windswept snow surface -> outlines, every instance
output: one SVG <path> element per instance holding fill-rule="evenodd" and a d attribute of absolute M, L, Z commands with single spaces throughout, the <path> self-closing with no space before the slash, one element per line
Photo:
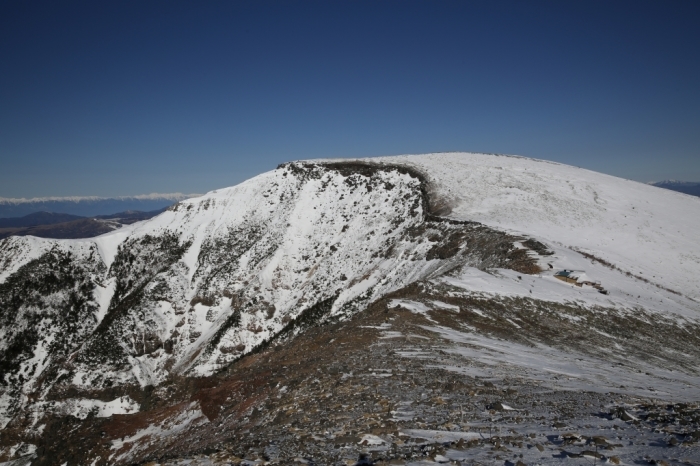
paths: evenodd
<path fill-rule="evenodd" d="M 528 297 L 545 301 L 561 303 L 573 302 L 589 306 L 609 307 L 632 312 L 636 309 L 641 308 L 679 321 L 700 319 L 700 303 L 686 296 L 677 294 L 660 287 L 652 285 L 608 267 L 598 262 L 593 263 L 588 259 L 564 247 L 557 246 L 552 248 L 553 254 L 546 257 L 543 271 L 535 275 L 525 275 L 509 270 L 499 270 L 485 271 L 472 267 L 468 267 L 439 278 L 438 281 L 484 296 Z M 557 270 L 585 267 L 587 279 L 601 282 L 608 294 L 603 294 L 591 286 L 578 286 L 558 280 L 554 276 Z M 553 268 L 549 269 L 548 264 L 553 264 Z"/>
<path fill-rule="evenodd" d="M 440 153 L 436 154 L 376 158 L 371 161 L 412 166 L 428 175 L 434 190 L 449 203 L 452 210 L 448 217 L 456 219 L 478 221 L 490 226 L 532 236 L 570 248 L 579 248 L 611 263 L 623 270 L 684 294 L 696 300 L 700 298 L 700 199 L 645 184 L 553 162 L 515 156 L 465 153 Z"/>
<path fill-rule="evenodd" d="M 532 347 L 484 336 L 466 331 L 458 331 L 438 326 L 425 326 L 426 330 L 435 332 L 454 346 L 442 350 L 463 357 L 465 364 L 458 366 L 443 366 L 446 370 L 488 379 L 500 380 L 506 377 L 519 377 L 536 381 L 546 387 L 569 390 L 604 392 L 618 392 L 647 397 L 661 397 L 667 400 L 696 400 L 700 395 L 700 377 L 652 366 L 641 361 L 629 360 L 630 368 L 612 364 L 580 353 L 566 352 L 543 345 Z"/>

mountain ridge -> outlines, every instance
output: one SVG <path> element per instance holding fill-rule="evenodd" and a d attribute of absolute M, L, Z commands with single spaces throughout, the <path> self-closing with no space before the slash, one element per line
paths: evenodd
<path fill-rule="evenodd" d="M 94 237 L 135 222 L 149 219 L 165 210 L 164 208 L 149 212 L 135 211 L 128 211 L 105 215 L 100 215 L 93 217 L 84 217 L 67 214 L 44 212 L 39 212 L 22 217 L 10 218 L 0 218 L 0 239 L 11 236 L 33 236 L 56 239 L 73 239 Z"/>
<path fill-rule="evenodd" d="M 12 228 L 29 227 L 43 225 L 49 225 L 57 223 L 62 223 L 83 218 L 83 217 L 69 214 L 43 211 L 40 211 L 20 217 L 0 218 L 0 228 Z"/>
<path fill-rule="evenodd" d="M 700 182 L 687 182 L 672 180 L 667 180 L 663 181 L 649 183 L 650 185 L 679 192 L 685 194 L 696 196 L 700 196 Z"/>
<path fill-rule="evenodd" d="M 40 211 L 57 212 L 88 217 L 92 217 L 100 215 L 108 215 L 114 212 L 122 212 L 130 210 L 147 211 L 157 210 L 189 197 L 198 196 L 196 194 L 168 193 L 164 194 L 155 193 L 144 195 L 108 197 L 88 196 L 52 197 L 28 198 L 0 198 L 0 217 L 20 217 Z"/>
<path fill-rule="evenodd" d="M 19 449 L 42 465 L 71 451 L 63 438 L 37 434 L 39 426 L 59 422 L 108 433 L 84 438 L 80 461 L 134 463 L 170 455 L 194 454 L 187 440 L 200 439 L 197 429 L 234 429 L 272 428 L 276 400 L 286 400 L 278 373 L 288 373 L 283 356 L 300 351 L 296 342 L 317 338 L 332 353 L 336 350 L 326 329 L 344 329 L 367 343 L 367 352 L 387 339 L 401 338 L 408 350 L 396 347 L 384 363 L 396 364 L 416 351 L 411 335 L 416 333 L 449 351 L 470 355 L 469 366 L 491 359 L 510 368 L 505 373 L 479 366 L 467 375 L 501 380 L 510 372 L 557 390 L 575 386 L 588 391 L 653 396 L 652 385 L 668 400 L 696 400 L 700 375 L 692 362 L 698 351 L 690 343 L 700 326 L 697 285 L 684 274 L 698 272 L 697 250 L 700 203 L 643 185 L 571 167 L 524 158 L 471 154 L 431 154 L 362 160 L 291 162 L 236 186 L 180 202 L 154 218 L 87 240 L 47 240 L 29 237 L 0 240 L 0 306 L 3 379 L 1 448 L 8 459 Z M 262 391 L 243 394 L 239 404 L 205 394 L 228 387 L 257 360 L 277 384 L 275 388 L 256 375 Z M 553 275 L 560 269 L 583 270 L 609 292 L 603 295 L 592 285 L 564 283 Z M 349 360 L 323 360 L 320 354 L 293 393 L 302 393 L 315 384 L 312 373 L 328 364 L 357 364 Z M 576 383 L 543 376 L 538 357 L 566 372 L 582 374 Z M 499 341 L 506 341 L 530 359 L 513 358 Z M 209 448 L 228 440 L 215 434 L 198 448 Z M 156 448 L 146 440 L 151 435 L 160 439 Z M 93 408 L 98 416 L 80 418 Z"/>

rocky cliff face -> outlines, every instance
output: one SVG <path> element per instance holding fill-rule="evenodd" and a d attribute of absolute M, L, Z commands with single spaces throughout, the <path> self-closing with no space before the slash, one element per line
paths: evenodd
<path fill-rule="evenodd" d="M 643 304 L 588 293 L 575 306 L 576 297 L 542 274 L 554 271 L 552 263 L 589 259 L 529 236 L 471 221 L 467 215 L 449 215 L 457 194 L 441 185 L 431 172 L 413 164 L 378 161 L 289 163 L 240 185 L 181 202 L 155 218 L 90 240 L 46 240 L 35 238 L 9 238 L 0 242 L 0 375 L 0 458 L 23 457 L 50 464 L 59 451 L 70 451 L 70 460 L 81 464 L 91 458 L 100 463 L 146 461 L 148 449 L 136 442 L 119 444 L 103 439 L 121 432 L 121 438 L 152 425 L 199 425 L 203 408 L 208 422 L 217 417 L 219 408 L 204 408 L 194 400 L 203 384 L 208 387 L 245 362 L 245 356 L 284 346 L 313 328 L 337 327 L 373 305 L 398 306 L 429 316 L 432 311 L 478 307 L 500 317 L 492 323 L 487 319 L 472 329 L 525 344 L 549 344 L 559 313 L 630 326 L 629 315 L 611 311 Z M 652 308 L 638 314 L 646 321 L 659 319 L 673 336 L 683 335 L 679 327 L 696 328 L 696 305 L 681 292 L 646 282 L 670 299 L 677 320 L 670 322 Z M 105 429 L 96 419 L 134 419 L 134 426 L 112 430 L 75 451 L 55 437 L 60 430 Z M 554 338 L 560 345 L 586 353 L 590 340 L 576 338 L 581 328 L 568 326 L 569 342 Z M 596 266 L 600 276 L 624 276 L 618 267 L 602 259 Z M 544 294 L 533 295 L 534 284 L 522 286 L 528 274 L 544 283 Z M 260 399 L 254 390 L 238 408 L 240 417 Z M 642 355 L 649 347 L 629 345 Z M 471 283 L 470 273 L 485 273 Z M 628 272 L 628 283 L 641 283 Z M 682 357 L 674 362 L 688 366 Z M 601 351 L 588 351 L 599 358 Z"/>
<path fill-rule="evenodd" d="M 153 222 L 131 230 L 125 238 L 103 237 L 95 241 L 72 242 L 46 241 L 40 245 L 46 250 L 31 260 L 17 251 L 33 247 L 21 238 L 4 241 L 2 255 L 10 274 L 1 286 L 4 423 L 24 407 L 47 396 L 60 398 L 67 390 L 83 392 L 126 386 L 144 387 L 161 383 L 171 374 L 208 376 L 277 336 L 293 334 L 312 324 L 349 317 L 381 296 L 419 280 L 466 263 L 483 267 L 507 267 L 528 272 L 540 270 L 525 252 L 512 246 L 518 238 L 473 223 L 449 221 L 430 215 L 425 180 L 418 172 L 399 167 L 358 164 L 291 164 L 230 190 L 179 203 Z M 12 265 L 25 261 L 22 266 L 11 272 Z"/>

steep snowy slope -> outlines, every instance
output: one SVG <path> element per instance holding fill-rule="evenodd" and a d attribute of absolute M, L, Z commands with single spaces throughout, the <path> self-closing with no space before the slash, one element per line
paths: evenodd
<path fill-rule="evenodd" d="M 700 326 L 700 200 L 652 187 L 564 165 L 518 157 L 471 154 L 434 154 L 353 161 L 328 160 L 290 163 L 241 184 L 180 202 L 159 216 L 89 240 L 47 240 L 29 237 L 0 240 L 0 429 L 0 448 L 6 458 L 31 453 L 48 419 L 72 416 L 79 419 L 148 410 L 153 387 L 175 387 L 176 392 L 228 368 L 243 356 L 286 341 L 313 326 L 343 321 L 391 295 L 396 299 L 385 304 L 429 316 L 436 312 L 459 312 L 461 317 L 435 331 L 454 340 L 498 349 L 504 346 L 488 339 L 504 339 L 549 359 L 565 350 L 564 361 L 591 360 L 581 367 L 583 377 L 598 377 L 609 390 L 614 384 L 614 370 L 594 371 L 605 361 L 629 361 L 633 366 L 625 380 L 638 380 L 636 373 L 655 378 L 669 397 L 682 398 L 684 387 L 700 381 L 693 336 Z M 590 281 L 580 287 L 554 277 L 562 269 L 576 270 Z M 182 403 L 171 419 L 187 419 L 198 409 Z M 523 376 L 537 378 L 529 372 L 534 356 L 530 355 Z M 124 462 L 136 461 L 122 443 Z M 656 369 L 671 365 L 680 370 L 674 374 Z M 464 330 L 481 336 L 456 335 Z M 595 336 L 607 339 L 605 344 L 596 343 Z"/>
<path fill-rule="evenodd" d="M 2 326 L 0 330 L 4 385 L 3 424 L 31 400 L 62 396 L 65 390 L 84 392 L 116 386 L 144 387 L 160 383 L 171 374 L 210 375 L 279 333 L 290 334 L 318 321 L 351 315 L 382 295 L 420 279 L 466 264 L 538 270 L 524 251 L 512 246 L 517 239 L 475 224 L 428 219 L 422 176 L 398 167 L 371 167 L 364 165 L 315 165 L 291 164 L 240 185 L 182 202 L 154 219 L 87 241 L 55 241 L 16 237 L 2 243 Z"/>

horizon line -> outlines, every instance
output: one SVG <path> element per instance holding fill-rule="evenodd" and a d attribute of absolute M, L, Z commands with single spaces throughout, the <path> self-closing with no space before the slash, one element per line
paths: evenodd
<path fill-rule="evenodd" d="M 26 198 L 10 198 L 0 197 L 0 204 L 22 204 L 48 202 L 91 202 L 109 200 L 159 200 L 163 199 L 167 200 L 180 201 L 188 198 L 201 196 L 201 194 L 195 193 L 183 194 L 185 193 L 155 193 L 134 195 L 105 197 L 101 196 L 57 196 Z"/>

